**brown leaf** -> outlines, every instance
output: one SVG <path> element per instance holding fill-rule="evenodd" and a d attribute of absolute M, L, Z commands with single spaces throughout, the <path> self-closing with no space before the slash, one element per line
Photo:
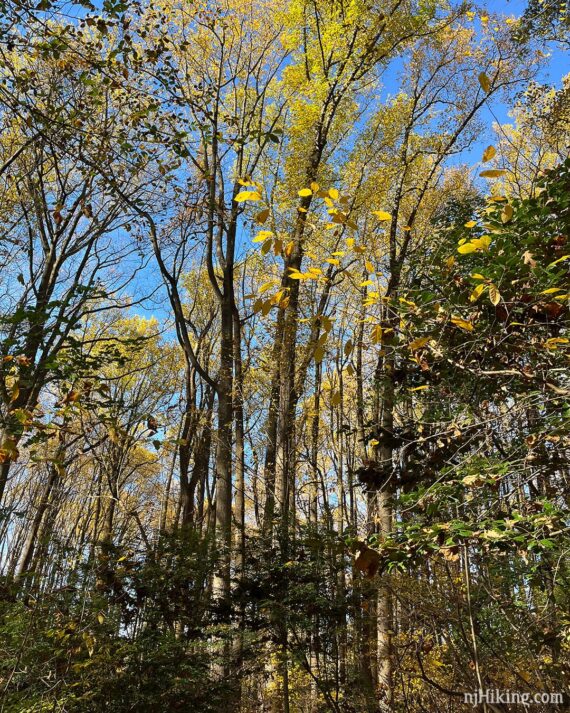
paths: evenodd
<path fill-rule="evenodd" d="M 269 216 L 270 212 L 269 208 L 266 208 L 259 212 L 255 217 L 255 221 L 259 224 L 264 224 Z"/>
<path fill-rule="evenodd" d="M 365 574 L 366 577 L 371 578 L 377 573 L 380 565 L 380 554 L 376 551 L 366 546 L 361 549 L 355 559 L 355 565 L 359 571 Z"/>
<path fill-rule="evenodd" d="M 446 560 L 453 562 L 459 561 L 459 555 L 458 550 L 460 549 L 456 546 L 450 546 L 448 547 L 442 547 L 440 551 Z"/>
<path fill-rule="evenodd" d="M 158 424 L 157 420 L 153 416 L 149 416 L 147 420 L 147 428 L 150 430 L 152 434 L 156 433 L 158 429 Z"/>
<path fill-rule="evenodd" d="M 528 251 L 528 250 L 523 253 L 523 260 L 524 264 L 527 264 L 531 266 L 531 268 L 535 268 L 537 264 L 535 260 L 533 258 L 533 254 Z"/>

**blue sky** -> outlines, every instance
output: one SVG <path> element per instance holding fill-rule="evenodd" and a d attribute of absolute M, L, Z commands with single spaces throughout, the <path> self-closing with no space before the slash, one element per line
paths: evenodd
<path fill-rule="evenodd" d="M 484 127 L 480 137 L 471 148 L 454 158 L 454 162 L 466 164 L 474 168 L 479 163 L 484 148 L 494 140 L 493 125 L 496 120 L 502 123 L 507 123 L 511 121 L 509 114 L 513 106 L 497 99 L 493 102 L 492 109 L 487 106 L 483 107 L 479 116 Z M 557 47 L 552 46 L 549 50 L 550 56 L 546 57 L 537 79 L 542 83 L 550 84 L 560 88 L 562 77 L 570 71 L 570 65 L 567 54 Z M 522 15 L 527 4 L 525 0 L 493 0 L 479 6 L 477 14 L 495 13 L 516 18 Z M 395 61 L 393 65 L 383 77 L 383 89 L 379 98 L 381 102 L 396 94 L 400 88 L 399 74 L 401 67 Z M 155 304 L 149 311 L 158 316 L 157 312 L 162 313 L 162 309 Z M 158 277 L 151 268 L 151 282 Z M 242 236 L 246 241 L 249 247 L 248 237 Z M 479 24 L 476 18 L 475 23 Z"/>

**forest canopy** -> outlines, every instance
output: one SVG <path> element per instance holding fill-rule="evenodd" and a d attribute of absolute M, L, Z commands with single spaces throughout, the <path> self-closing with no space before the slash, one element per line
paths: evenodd
<path fill-rule="evenodd" d="M 569 13 L 565 1 L 480 5 L 433 0 L 125 1 L 0 0 L 0 712 L 187 711 L 191 713 L 439 713 L 566 710 L 570 699 L 570 381 L 569 377 L 570 135 Z"/>

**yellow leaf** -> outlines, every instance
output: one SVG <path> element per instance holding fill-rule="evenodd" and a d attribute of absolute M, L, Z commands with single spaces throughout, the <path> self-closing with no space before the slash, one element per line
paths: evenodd
<path fill-rule="evenodd" d="M 413 309 L 417 308 L 417 305 L 412 301 L 408 300 L 403 297 L 399 297 L 399 302 L 408 306 Z"/>
<path fill-rule="evenodd" d="M 500 293 L 497 287 L 492 282 L 489 286 L 489 297 L 491 302 L 494 306 L 498 305 L 501 299 Z"/>
<path fill-rule="evenodd" d="M 408 344 L 408 347 L 413 351 L 417 350 L 423 347 L 428 344 L 431 338 L 429 337 L 423 337 L 414 340 Z"/>
<path fill-rule="evenodd" d="M 503 176 L 507 171 L 503 169 L 488 169 L 483 171 L 478 174 L 482 177 L 489 178 L 497 178 Z"/>
<path fill-rule="evenodd" d="M 339 196 L 339 192 L 336 188 L 332 188 L 330 189 L 329 189 L 328 193 L 331 199 L 336 200 L 338 200 Z"/>
<path fill-rule="evenodd" d="M 271 288 L 275 284 L 274 281 L 270 281 L 265 283 L 259 288 L 259 294 L 263 294 L 264 293 Z"/>
<path fill-rule="evenodd" d="M 367 280 L 362 281 L 359 285 L 359 287 L 364 287 L 369 286 L 374 284 L 372 280 L 367 279 Z"/>
<path fill-rule="evenodd" d="M 15 382 L 12 387 L 11 390 L 10 397 L 11 395 L 11 402 L 17 401 L 20 391 L 18 383 L 19 382 Z"/>
<path fill-rule="evenodd" d="M 478 474 L 474 474 L 476 475 L 470 475 L 463 478 L 461 482 L 465 485 L 470 487 L 473 486 L 478 485 L 482 479 L 480 475 Z"/>
<path fill-rule="evenodd" d="M 562 291 L 563 288 L 559 288 L 553 287 L 554 288 L 549 288 L 541 292 L 540 294 L 546 295 L 555 293 L 561 291 Z"/>
<path fill-rule="evenodd" d="M 338 406 L 341 402 L 342 399 L 341 394 L 338 390 L 337 392 L 335 392 L 331 398 L 331 404 L 334 406 Z"/>
<path fill-rule="evenodd" d="M 473 331 L 474 327 L 471 323 L 461 318 L 457 317 L 452 317 L 451 320 L 452 324 L 466 331 Z"/>
<path fill-rule="evenodd" d="M 328 258 L 324 261 L 332 265 L 336 266 L 340 264 L 340 262 L 338 259 L 334 258 Z"/>
<path fill-rule="evenodd" d="M 321 345 L 316 348 L 316 349 L 314 353 L 314 359 L 317 364 L 321 362 L 324 357 L 325 351 L 324 347 Z"/>
<path fill-rule="evenodd" d="M 486 162 L 492 159 L 496 154 L 496 150 L 494 146 L 490 145 L 484 151 L 482 157 L 482 162 Z"/>
<path fill-rule="evenodd" d="M 377 325 L 373 327 L 371 336 L 373 344 L 379 344 L 382 340 L 382 329 L 380 325 Z"/>
<path fill-rule="evenodd" d="M 464 243 L 462 239 L 459 244 L 457 249 L 460 254 L 468 254 L 474 252 L 478 250 L 488 250 L 491 242 L 491 236 L 485 235 L 479 238 L 475 238 L 468 243 Z"/>
<path fill-rule="evenodd" d="M 368 273 L 370 273 L 374 272 L 374 265 L 369 261 L 365 261 L 365 266 Z"/>
<path fill-rule="evenodd" d="M 570 258 L 570 255 L 565 255 L 561 257 L 548 265 L 548 267 L 551 267 L 556 265 L 563 261 L 564 261 Z"/>
<path fill-rule="evenodd" d="M 372 214 L 376 216 L 380 221 L 390 221 L 392 218 L 391 214 L 385 211 L 379 210 L 375 210 L 377 211 L 372 211 Z"/>
<path fill-rule="evenodd" d="M 297 270 L 291 268 L 291 271 L 288 278 L 296 280 L 301 280 L 308 279 L 307 275 Z"/>
<path fill-rule="evenodd" d="M 252 243 L 258 243 L 263 242 L 274 235 L 273 232 L 269 231 L 260 231 L 253 239 Z"/>
<path fill-rule="evenodd" d="M 482 72 L 478 75 L 478 79 L 481 86 L 485 93 L 489 93 L 489 92 L 491 88 L 491 84 L 490 80 L 487 75 L 483 72 Z"/>
<path fill-rule="evenodd" d="M 482 275 L 479 273 L 475 273 L 470 276 L 474 279 L 481 280 L 485 280 L 486 278 Z"/>
<path fill-rule="evenodd" d="M 488 250 L 491 242 L 491 237 L 488 235 L 484 235 L 479 238 L 474 238 L 471 242 L 475 247 L 476 249 L 483 250 Z"/>
<path fill-rule="evenodd" d="M 352 352 L 353 348 L 353 345 L 351 340 L 349 340 L 345 343 L 344 348 L 344 356 L 348 358 Z"/>
<path fill-rule="evenodd" d="M 261 194 L 257 191 L 242 191 L 235 196 L 234 201 L 240 203 L 249 200 L 253 201 L 257 201 L 261 200 Z"/>
<path fill-rule="evenodd" d="M 315 182 L 310 183 L 310 187 L 313 193 L 315 193 L 319 191 L 319 184 Z"/>
<path fill-rule="evenodd" d="M 476 221 L 472 220 L 464 224 L 464 227 L 468 228 L 472 228 L 476 225 Z"/>
<path fill-rule="evenodd" d="M 471 302 L 473 302 L 477 301 L 486 288 L 486 284 L 480 283 L 475 288 L 469 298 Z"/>
<path fill-rule="evenodd" d="M 5 439 L 0 450 L 0 463 L 4 463 L 10 461 L 16 461 L 19 455 L 16 443 L 13 439 Z"/>
<path fill-rule="evenodd" d="M 408 391 L 413 392 L 422 390 L 426 390 L 430 388 L 429 385 L 423 385 L 416 387 L 408 389 L 410 390 Z"/>
<path fill-rule="evenodd" d="M 513 208 L 510 204 L 506 204 L 503 208 L 501 215 L 501 220 L 504 224 L 508 222 L 512 219 L 513 215 Z"/>
<path fill-rule="evenodd" d="M 352 248 L 355 244 L 355 239 L 353 238 L 348 238 L 347 237 L 346 242 L 348 248 Z"/>
<path fill-rule="evenodd" d="M 298 191 L 298 195 L 301 197 L 306 197 L 311 196 L 313 192 L 312 191 L 310 188 L 305 188 Z"/>
<path fill-rule="evenodd" d="M 275 293 L 271 299 L 272 303 L 274 304 L 279 305 L 287 291 L 287 289 L 282 289 Z"/>
<path fill-rule="evenodd" d="M 270 239 L 266 239 L 261 248 L 261 251 L 262 255 L 266 255 L 270 250 L 272 246 L 273 241 Z"/>

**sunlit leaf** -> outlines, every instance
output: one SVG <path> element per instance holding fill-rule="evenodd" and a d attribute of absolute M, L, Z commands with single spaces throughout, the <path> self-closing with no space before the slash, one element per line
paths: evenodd
<path fill-rule="evenodd" d="M 392 218 L 391 214 L 385 211 L 381 210 L 376 210 L 372 211 L 373 216 L 374 215 L 381 221 L 390 221 Z"/>
<path fill-rule="evenodd" d="M 259 294 L 263 294 L 264 293 L 273 287 L 275 283 L 274 281 L 270 281 L 265 283 L 259 288 Z"/>
<path fill-rule="evenodd" d="M 480 283 L 475 288 L 469 298 L 471 302 L 473 302 L 477 301 L 486 288 L 486 284 Z"/>
<path fill-rule="evenodd" d="M 418 350 L 428 344 L 431 338 L 429 337 L 422 337 L 417 339 L 416 339 L 409 343 L 408 346 L 412 351 Z"/>
<path fill-rule="evenodd" d="M 242 191 L 235 196 L 234 201 L 238 203 L 250 200 L 253 201 L 257 201 L 261 200 L 261 194 L 257 191 Z"/>
<path fill-rule="evenodd" d="M 488 169 L 483 171 L 478 174 L 482 177 L 489 178 L 497 178 L 502 176 L 506 174 L 506 170 L 502 169 Z"/>
<path fill-rule="evenodd" d="M 485 93 L 489 93 L 489 92 L 491 88 L 491 82 L 489 78 L 485 73 L 486 72 L 481 72 L 478 76 L 478 78 L 480 85 L 485 92 Z"/>
<path fill-rule="evenodd" d="M 503 209 L 501 213 L 501 221 L 505 224 L 511 220 L 513 216 L 513 208 L 510 204 L 506 204 L 503 208 Z"/>
<path fill-rule="evenodd" d="M 472 323 L 468 321 L 458 317 L 452 317 L 451 320 L 452 324 L 466 331 L 473 331 L 474 327 Z"/>
<path fill-rule="evenodd" d="M 498 305 L 501 299 L 500 293 L 497 287 L 492 282 L 489 286 L 489 298 L 491 302 L 494 306 Z"/>
<path fill-rule="evenodd" d="M 253 238 L 252 242 L 254 243 L 258 243 L 263 242 L 274 235 L 272 231 L 261 231 Z"/>
<path fill-rule="evenodd" d="M 482 157 L 482 162 L 486 162 L 492 159 L 496 154 L 496 150 L 494 146 L 490 145 L 484 150 Z"/>
<path fill-rule="evenodd" d="M 379 325 L 375 325 L 372 330 L 371 338 L 373 343 L 373 344 L 377 344 L 381 343 L 382 339 L 383 331 L 381 326 Z"/>

